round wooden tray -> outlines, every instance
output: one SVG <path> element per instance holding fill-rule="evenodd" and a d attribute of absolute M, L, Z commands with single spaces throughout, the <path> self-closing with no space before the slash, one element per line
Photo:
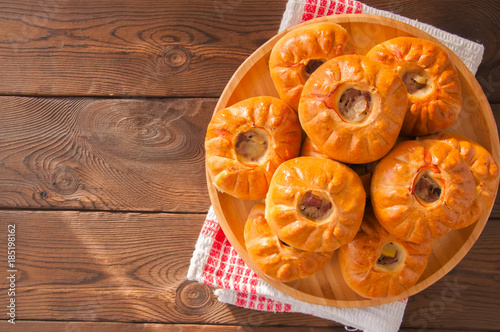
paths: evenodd
<path fill-rule="evenodd" d="M 478 222 L 464 229 L 451 231 L 441 238 L 434 240 L 434 246 L 426 270 L 415 286 L 396 297 L 377 299 L 367 299 L 356 294 L 344 282 L 338 263 L 336 254 L 323 269 L 311 277 L 287 283 L 277 282 L 264 275 L 253 263 L 249 257 L 245 247 L 243 232 L 245 222 L 250 209 L 257 202 L 240 200 L 217 191 L 207 172 L 207 180 L 210 198 L 220 224 L 228 239 L 245 262 L 263 279 L 277 289 L 290 296 L 306 302 L 323 305 L 354 308 L 384 304 L 410 296 L 421 291 L 441 278 L 459 263 L 478 238 L 489 217 L 491 209 L 484 214 Z M 364 54 L 376 44 L 398 36 L 413 36 L 429 40 L 439 45 L 449 53 L 460 75 L 463 98 L 463 107 L 458 119 L 447 131 L 459 133 L 479 143 L 492 153 L 493 157 L 498 161 L 500 153 L 498 133 L 490 106 L 481 88 L 473 75 L 458 57 L 436 39 L 415 27 L 390 19 L 371 15 L 359 14 L 345 14 L 315 19 L 302 24 L 327 21 L 339 24 L 349 32 L 353 40 L 360 49 L 360 53 Z M 275 36 L 254 52 L 236 71 L 224 90 L 216 107 L 215 112 L 249 97 L 268 95 L 278 97 L 269 73 L 268 62 L 272 46 L 292 27 Z"/>

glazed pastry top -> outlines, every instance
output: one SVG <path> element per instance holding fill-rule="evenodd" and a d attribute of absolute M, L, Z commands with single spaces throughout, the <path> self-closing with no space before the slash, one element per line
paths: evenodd
<path fill-rule="evenodd" d="M 344 279 L 351 289 L 362 296 L 370 298 L 390 297 L 398 295 L 415 284 L 425 270 L 432 247 L 432 240 L 418 244 L 398 239 L 387 232 L 379 223 L 368 207 L 359 231 L 354 240 L 339 249 L 339 262 Z"/>
<path fill-rule="evenodd" d="M 358 55 L 345 55 L 330 60 L 313 73 L 304 87 L 299 107 L 299 118 L 304 131 L 321 152 L 336 160 L 348 163 L 368 163 L 381 158 L 393 147 L 398 137 L 405 114 L 407 103 L 407 91 L 401 79 L 391 70 L 377 62 Z"/>
<path fill-rule="evenodd" d="M 245 225 L 244 234 L 245 242 L 247 250 L 252 259 L 261 270 L 268 276 L 273 279 L 284 282 L 305 278 L 311 276 L 322 268 L 333 256 L 333 252 L 308 252 L 296 249 L 279 240 L 277 236 L 272 232 L 265 218 L 265 204 L 259 203 L 252 208 Z"/>
<path fill-rule="evenodd" d="M 209 173 L 215 186 L 220 190 L 241 199 L 264 199 L 267 192 L 268 185 L 275 170 L 284 161 L 298 156 L 300 152 L 301 140 L 301 128 L 296 113 L 285 103 L 277 98 L 264 96 L 249 98 L 215 113 L 208 127 L 205 142 L 206 162 Z"/>
<path fill-rule="evenodd" d="M 356 50 L 355 46 L 353 45 L 347 32 L 343 27 L 334 23 L 321 23 L 309 24 L 291 31 L 286 34 L 276 43 L 271 52 L 269 63 L 270 73 L 279 95 L 281 99 L 288 103 L 288 104 L 297 111 L 303 86 L 313 72 L 324 62 L 337 56 L 344 54 L 353 54 Z"/>
<path fill-rule="evenodd" d="M 360 225 L 364 210 L 366 195 L 360 178 L 352 169 L 338 162 L 329 159 L 310 157 L 299 157 L 287 161 L 280 165 L 272 179 L 266 201 L 266 217 L 273 231 L 281 240 L 298 249 L 309 251 L 329 251 L 334 250 L 353 239 Z"/>
<path fill-rule="evenodd" d="M 367 53 L 367 57 L 387 65 L 399 75 L 407 87 L 409 100 L 408 109 L 401 131 L 402 135 L 421 136 L 439 132 L 446 129 L 456 121 L 462 105 L 461 86 L 458 74 L 447 53 L 439 46 L 429 41 L 420 38 L 408 37 L 398 37 L 379 44 L 374 47 Z"/>
<path fill-rule="evenodd" d="M 475 185 L 473 177 L 466 162 L 454 148 L 443 142 L 435 140 L 426 140 L 422 141 L 405 141 L 400 143 L 386 156 L 378 163 L 372 176 L 371 189 L 371 199 L 376 217 L 382 225 L 386 229 L 393 235 L 404 240 L 420 243 L 444 235 L 451 229 L 456 228 L 462 217 L 470 208 L 475 195 Z"/>

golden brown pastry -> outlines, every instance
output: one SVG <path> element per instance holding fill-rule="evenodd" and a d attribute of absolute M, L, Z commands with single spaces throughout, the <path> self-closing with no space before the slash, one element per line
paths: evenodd
<path fill-rule="evenodd" d="M 325 158 L 329 158 L 329 157 L 320 151 L 317 147 L 311 140 L 310 138 L 306 136 L 301 148 L 300 156 L 318 157 Z"/>
<path fill-rule="evenodd" d="M 366 193 L 368 195 L 370 191 L 370 187 L 371 177 L 374 169 L 377 162 L 376 161 L 371 163 L 365 164 L 355 164 L 347 165 L 359 175 Z M 330 158 L 322 153 L 308 137 L 306 137 L 302 145 L 300 156 L 304 156 L 317 157 L 326 158 Z"/>
<path fill-rule="evenodd" d="M 300 102 L 298 114 L 302 126 L 307 135 L 321 152 L 336 160 L 348 163 L 368 163 L 379 159 L 389 152 L 397 140 L 404 117 L 407 104 L 407 91 L 401 79 L 391 70 L 379 63 L 360 55 L 343 55 L 328 61 L 315 71 L 305 84 Z"/>
<path fill-rule="evenodd" d="M 269 62 L 269 67 L 271 76 L 280 98 L 286 102 L 297 111 L 303 85 L 314 70 L 327 60 L 343 54 L 348 54 L 355 53 L 355 49 L 346 30 L 339 25 L 332 23 L 325 22 L 309 24 L 292 30 L 284 35 L 274 46 L 271 52 Z"/>
<path fill-rule="evenodd" d="M 296 113 L 285 103 L 277 98 L 264 96 L 246 99 L 215 113 L 208 126 L 205 143 L 207 169 L 214 185 L 218 190 L 229 194 L 237 198 L 248 200 L 264 199 L 268 190 L 268 185 L 275 170 L 283 161 L 299 156 L 301 144 L 301 128 Z"/>
<path fill-rule="evenodd" d="M 457 227 L 462 217 L 470 208 L 475 195 L 475 187 L 474 180 L 467 164 L 458 151 L 446 143 L 435 140 L 416 141 L 412 140 L 399 143 L 392 151 L 379 162 L 372 176 L 371 189 L 371 199 L 376 217 L 385 229 L 394 236 L 410 242 L 421 243 L 446 234 L 449 230 Z"/>
<path fill-rule="evenodd" d="M 477 221 L 494 203 L 498 187 L 499 179 L 499 173 L 498 166 L 490 153 L 481 145 L 459 134 L 443 132 L 433 135 L 424 137 L 421 139 L 435 139 L 443 141 L 454 147 L 461 155 L 469 166 L 475 181 L 476 188 L 475 197 L 471 207 L 466 212 L 462 217 L 461 221 L 452 226 L 457 229 L 465 227 Z"/>
<path fill-rule="evenodd" d="M 266 200 L 266 218 L 272 230 L 282 241 L 295 248 L 307 251 L 332 251 L 353 239 L 360 225 L 366 201 L 366 195 L 359 177 L 353 170 L 343 164 L 330 159 L 311 157 L 299 157 L 287 161 L 280 165 L 272 178 Z"/>
<path fill-rule="evenodd" d="M 395 71 L 402 79 L 407 87 L 409 100 L 407 113 L 401 131 L 402 135 L 418 136 L 436 133 L 449 127 L 457 119 L 462 104 L 460 80 L 457 72 L 447 53 L 441 47 L 427 40 L 411 37 L 397 37 L 375 46 L 367 53 L 367 57 L 385 64 Z"/>
<path fill-rule="evenodd" d="M 311 276 L 324 267 L 324 266 L 331 258 L 334 252 L 307 252 L 293 248 L 280 241 L 276 235 L 272 233 L 270 228 L 265 218 L 265 204 L 259 203 L 252 208 L 245 224 L 244 233 L 245 244 L 249 255 L 253 261 L 265 274 L 271 278 L 282 282 L 286 282 Z"/>
<path fill-rule="evenodd" d="M 344 279 L 349 287 L 358 294 L 364 297 L 371 298 L 394 297 L 415 285 L 427 266 L 428 259 L 432 249 L 432 241 L 426 241 L 420 244 L 400 240 L 389 234 L 378 222 L 368 207 L 360 229 L 353 241 L 341 247 L 338 252 L 339 265 Z"/>

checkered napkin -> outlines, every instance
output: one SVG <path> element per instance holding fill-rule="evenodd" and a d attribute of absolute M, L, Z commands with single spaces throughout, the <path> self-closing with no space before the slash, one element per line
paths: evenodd
<path fill-rule="evenodd" d="M 308 314 L 338 322 L 347 326 L 365 331 L 378 332 L 398 331 L 405 311 L 407 299 L 379 306 L 353 309 L 316 305 L 299 301 L 277 290 L 258 277 L 245 263 L 238 255 L 225 236 L 211 207 L 207 215 L 200 234 L 191 260 L 187 278 L 216 288 L 215 293 L 218 297 L 219 301 L 250 309 L 273 312 L 295 312 Z M 460 57 L 474 74 L 482 59 L 484 49 L 482 45 L 467 40 L 440 30 L 426 24 L 367 6 L 358 1 L 348 0 L 289 0 L 280 27 L 280 31 L 304 21 L 321 16 L 348 13 L 365 13 L 388 17 L 413 25 L 437 38 Z"/>

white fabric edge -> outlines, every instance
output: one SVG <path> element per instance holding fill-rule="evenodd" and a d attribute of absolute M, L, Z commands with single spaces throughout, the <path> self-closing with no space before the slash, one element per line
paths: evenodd
<path fill-rule="evenodd" d="M 317 305 L 297 300 L 279 291 L 261 279 L 259 278 L 256 288 L 256 293 L 276 301 L 290 304 L 293 312 L 313 315 L 322 318 L 334 321 L 369 332 L 390 332 L 398 330 L 403 318 L 406 305 L 404 303 L 396 302 L 374 307 L 348 309 Z M 216 238 L 207 236 L 200 232 L 190 263 L 189 269 L 187 275 L 187 279 L 203 283 L 203 278 L 204 268 L 210 255 L 210 251 Z M 217 288 L 214 293 L 221 302 L 233 305 L 236 303 L 237 291 Z M 207 214 L 206 219 L 217 220 L 212 205 Z"/>
<path fill-rule="evenodd" d="M 191 258 L 189 267 L 187 275 L 187 280 L 194 280 L 203 283 L 203 276 L 204 268 L 210 255 L 210 252 L 215 240 L 216 239 L 203 235 L 201 231 L 197 240 L 193 254 Z M 206 216 L 205 220 L 209 219 L 212 220 L 217 220 L 213 206 L 210 206 L 209 210 Z"/>
<path fill-rule="evenodd" d="M 289 0 L 286 5 L 286 8 L 284 13 L 282 19 L 279 29 L 279 33 L 289 27 L 296 25 L 300 23 L 303 15 L 305 4 L 306 4 L 304 0 Z"/>
<path fill-rule="evenodd" d="M 479 66 L 482 61 L 484 53 L 484 46 L 475 42 L 439 29 L 431 25 L 387 11 L 378 9 L 368 6 L 361 2 L 362 6 L 362 13 L 376 15 L 391 18 L 416 27 L 429 34 L 439 40 L 444 44 L 461 59 L 471 72 L 475 75 Z M 306 1 L 304 0 L 288 0 L 279 29 L 280 32 L 291 26 L 299 24 L 301 22 Z"/>
<path fill-rule="evenodd" d="M 395 332 L 399 330 L 404 314 L 406 304 L 399 302 L 394 302 L 380 306 L 350 309 L 318 305 L 299 301 L 282 293 L 276 296 L 268 295 L 264 295 L 268 298 L 272 300 L 291 304 L 291 312 L 307 314 L 321 318 L 335 321 L 341 324 L 368 332 Z M 237 298 L 237 292 L 225 289 L 217 289 L 214 293 L 220 302 L 235 305 Z"/>

